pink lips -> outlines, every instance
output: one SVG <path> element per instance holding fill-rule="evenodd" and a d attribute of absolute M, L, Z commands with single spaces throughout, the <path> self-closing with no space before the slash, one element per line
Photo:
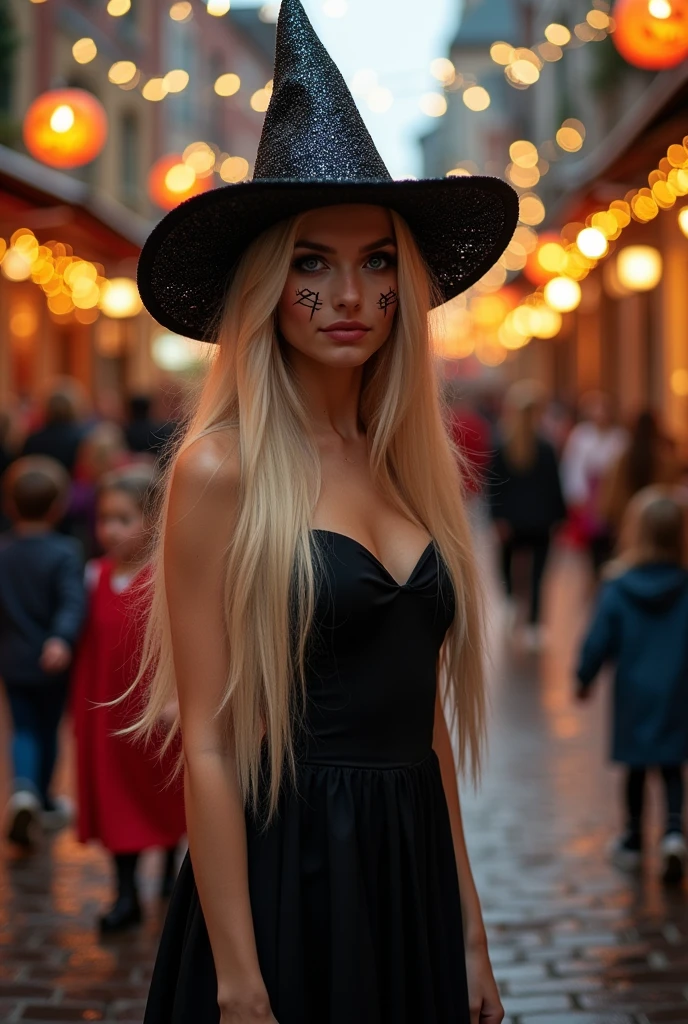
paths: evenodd
<path fill-rule="evenodd" d="M 369 332 L 370 328 L 361 322 L 355 321 L 339 321 L 320 329 L 325 333 L 333 340 L 340 343 L 354 343 L 360 341 Z"/>

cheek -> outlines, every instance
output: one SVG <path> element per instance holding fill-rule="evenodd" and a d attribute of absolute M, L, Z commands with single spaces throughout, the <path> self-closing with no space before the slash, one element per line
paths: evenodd
<path fill-rule="evenodd" d="M 289 278 L 277 306 L 277 317 L 280 330 L 287 341 L 292 341 L 293 332 L 299 332 L 311 325 L 316 324 L 323 307 L 323 297 L 321 291 L 316 287 L 309 287 Z"/>
<path fill-rule="evenodd" d="M 370 300 L 375 320 L 381 327 L 387 326 L 391 328 L 398 305 L 398 295 L 396 274 L 391 274 L 382 279 L 378 279 L 371 291 Z"/>

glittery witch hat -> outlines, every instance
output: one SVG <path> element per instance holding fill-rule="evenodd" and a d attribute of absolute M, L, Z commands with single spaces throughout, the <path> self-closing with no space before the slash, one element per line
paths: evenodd
<path fill-rule="evenodd" d="M 237 261 L 251 241 L 273 224 L 306 210 L 343 203 L 372 204 L 392 208 L 405 218 L 437 283 L 442 302 L 454 297 L 480 278 L 500 256 L 510 240 L 518 218 L 518 199 L 513 189 L 500 179 L 475 176 L 425 180 L 393 181 L 364 124 L 348 87 L 310 24 L 300 0 L 283 0 L 278 23 L 273 93 L 265 119 L 252 181 L 217 188 L 189 199 L 165 216 L 147 239 L 139 261 L 138 284 L 144 304 L 156 321 L 174 332 L 199 340 L 213 340 L 213 326 Z"/>

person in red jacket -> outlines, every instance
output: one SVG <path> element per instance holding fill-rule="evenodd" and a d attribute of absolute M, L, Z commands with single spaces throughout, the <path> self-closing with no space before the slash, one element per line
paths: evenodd
<path fill-rule="evenodd" d="M 145 589 L 149 510 L 154 490 L 154 470 L 141 464 L 110 473 L 103 479 L 98 492 L 96 534 L 105 556 L 87 563 L 86 582 L 90 597 L 87 620 L 75 667 L 73 714 L 77 741 L 78 835 L 80 841 L 98 840 L 113 856 L 117 885 L 116 902 L 99 921 L 102 933 L 119 931 L 139 923 L 142 917 L 135 874 L 140 853 L 147 848 L 162 847 L 166 852 L 162 891 L 167 896 L 173 886 L 176 848 L 185 832 L 182 786 L 174 779 L 175 753 L 171 750 L 160 757 L 160 743 L 147 746 L 122 733 L 137 714 L 133 701 L 124 697 L 136 676 L 146 616 Z"/>

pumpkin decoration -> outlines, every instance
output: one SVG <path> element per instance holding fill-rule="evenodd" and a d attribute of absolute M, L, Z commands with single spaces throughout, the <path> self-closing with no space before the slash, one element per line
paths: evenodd
<path fill-rule="evenodd" d="M 636 67 L 649 70 L 662 70 L 675 67 L 688 57 L 688 0 L 671 0 L 664 9 L 669 12 L 667 17 L 659 17 L 653 14 L 648 0 L 617 0 L 612 13 L 616 26 L 612 36 L 613 43 L 623 58 Z"/>
<path fill-rule="evenodd" d="M 76 168 L 89 163 L 99 155 L 107 141 L 108 125 L 105 110 L 95 96 L 85 90 L 73 88 L 51 90 L 42 94 L 33 101 L 25 116 L 23 124 L 23 137 L 27 149 L 34 158 L 51 167 L 62 169 Z"/>
<path fill-rule="evenodd" d="M 212 176 L 199 177 L 191 166 L 185 163 L 181 154 L 169 154 L 158 159 L 149 172 L 148 185 L 149 196 L 161 209 L 169 211 L 185 200 L 210 188 L 212 183 Z"/>

